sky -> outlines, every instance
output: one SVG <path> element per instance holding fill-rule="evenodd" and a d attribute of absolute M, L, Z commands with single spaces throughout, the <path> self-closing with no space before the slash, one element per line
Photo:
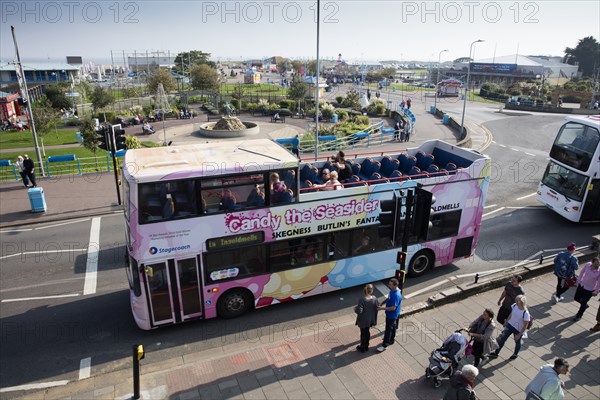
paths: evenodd
<path fill-rule="evenodd" d="M 22 61 L 65 62 L 65 56 L 82 56 L 85 62 L 110 63 L 112 53 L 116 64 L 123 64 L 123 52 L 169 51 L 173 55 L 181 51 L 198 50 L 210 53 L 215 61 L 261 58 L 278 55 L 295 59 L 315 59 L 317 54 L 316 1 L 122 1 L 76 1 L 68 0 L 46 1 L 0 1 L 0 61 L 11 62 L 16 57 L 10 27 L 14 25 Z M 579 39 L 590 35 L 600 40 L 600 1 L 413 1 L 321 0 L 319 51 L 321 59 L 336 59 L 341 52 L 343 60 L 351 62 L 390 60 L 450 61 L 460 57 L 468 57 L 471 43 L 480 39 L 485 41 L 473 46 L 473 58 L 482 59 L 514 54 L 563 56 L 565 47 L 575 47 Z"/>

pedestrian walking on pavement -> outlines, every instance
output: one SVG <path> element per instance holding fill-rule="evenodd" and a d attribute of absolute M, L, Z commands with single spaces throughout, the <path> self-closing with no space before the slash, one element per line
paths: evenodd
<path fill-rule="evenodd" d="M 406 126 L 409 124 L 405 124 L 405 128 L 403 129 L 404 137 L 405 138 L 404 142 L 408 142 L 410 139 L 410 128 Z"/>
<path fill-rule="evenodd" d="M 390 291 L 384 306 L 377 307 L 380 310 L 385 310 L 386 317 L 385 334 L 384 332 L 383 343 L 376 349 L 380 352 L 385 351 L 387 347 L 391 345 L 395 342 L 395 338 L 401 306 L 402 299 L 402 295 L 398 287 L 399 283 L 398 279 L 392 277 L 388 284 Z"/>
<path fill-rule="evenodd" d="M 526 301 L 526 297 L 523 295 L 518 295 L 515 300 L 517 302 L 511 306 L 511 311 L 503 330 L 497 339 L 498 348 L 495 352 L 490 354 L 488 358 L 493 359 L 497 358 L 505 343 L 510 335 L 513 335 L 515 342 L 515 347 L 513 355 L 508 359 L 512 360 L 516 359 L 520 350 L 523 338 L 527 338 L 527 331 L 531 320 L 531 316 L 527 308 Z"/>
<path fill-rule="evenodd" d="M 563 388 L 565 383 L 561 381 L 560 376 L 561 374 L 566 375 L 569 369 L 569 364 L 564 358 L 558 358 L 554 360 L 554 365 L 548 364 L 541 367 L 540 371 L 528 385 L 525 390 L 526 400 L 562 400 L 564 396 Z"/>
<path fill-rule="evenodd" d="M 524 290 L 520 285 L 523 279 L 520 275 L 514 275 L 511 279 L 506 285 L 497 303 L 500 307 L 496 320 L 503 326 L 507 318 L 511 311 L 511 305 L 515 303 L 515 299 L 517 295 L 521 295 L 525 294 Z"/>
<path fill-rule="evenodd" d="M 357 316 L 355 324 L 360 328 L 360 344 L 355 348 L 362 353 L 367 352 L 369 348 L 370 336 L 370 328 L 377 325 L 378 302 L 373 293 L 374 288 L 372 284 L 368 284 L 363 288 L 364 297 L 361 298 L 354 309 Z"/>
<path fill-rule="evenodd" d="M 578 284 L 574 299 L 574 300 L 580 304 L 579 310 L 573 320 L 578 321 L 582 318 L 583 314 L 588 307 L 588 303 L 592 296 L 597 296 L 600 289 L 600 259 L 596 257 L 589 262 L 585 264 L 578 278 Z"/>
<path fill-rule="evenodd" d="M 555 304 L 563 300 L 562 294 L 566 292 L 570 287 L 568 283 L 575 279 L 575 272 L 578 268 L 578 260 L 573 254 L 576 249 L 575 243 L 571 243 L 565 251 L 558 253 L 554 260 L 555 267 L 554 269 L 554 273 L 557 277 L 557 282 L 556 293 L 552 295 L 551 299 Z"/>
<path fill-rule="evenodd" d="M 412 99 L 410 98 L 408 98 L 406 102 L 407 109 L 410 110 L 412 103 Z"/>
<path fill-rule="evenodd" d="M 27 154 L 22 155 L 24 159 L 23 163 L 24 171 L 26 174 L 29 180 L 31 181 L 32 185 L 31 187 L 37 187 L 35 176 L 35 165 L 33 161 L 29 158 Z"/>
<path fill-rule="evenodd" d="M 469 335 L 473 340 L 473 345 L 472 347 L 474 359 L 474 366 L 477 367 L 482 366 L 487 360 L 486 354 L 489 354 L 498 349 L 498 345 L 493 336 L 496 326 L 494 320 L 494 312 L 490 309 L 485 309 L 480 317 L 473 321 L 467 329 Z"/>
<path fill-rule="evenodd" d="M 25 171 L 24 162 L 23 164 L 24 160 L 23 157 L 19 155 L 16 160 L 16 164 L 20 177 L 21 175 L 23 185 L 27 188 L 29 184 L 29 180 Z"/>
<path fill-rule="evenodd" d="M 443 400 L 476 400 L 477 398 L 474 389 L 474 381 L 480 371 L 475 367 L 467 363 L 461 370 L 456 372 L 450 379 L 450 386 L 444 395 Z"/>
<path fill-rule="evenodd" d="M 292 153 L 299 159 L 300 159 L 299 150 L 299 146 L 300 142 L 299 135 L 295 135 L 291 142 L 292 146 Z"/>
<path fill-rule="evenodd" d="M 399 120 L 395 122 L 394 129 L 394 139 L 392 140 L 396 141 L 399 140 L 400 131 L 401 127 L 400 122 Z"/>

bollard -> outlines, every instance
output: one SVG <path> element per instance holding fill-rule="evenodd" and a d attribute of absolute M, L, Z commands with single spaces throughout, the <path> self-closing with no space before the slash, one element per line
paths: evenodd
<path fill-rule="evenodd" d="M 139 361 L 145 357 L 144 349 L 142 345 L 133 345 L 133 399 L 140 399 L 140 378 Z"/>
<path fill-rule="evenodd" d="M 476 274 L 475 277 L 475 282 L 473 283 L 477 284 L 478 283 L 479 275 L 480 274 Z"/>
<path fill-rule="evenodd" d="M 540 259 L 539 264 L 541 265 L 543 262 L 543 252 L 540 256 Z"/>

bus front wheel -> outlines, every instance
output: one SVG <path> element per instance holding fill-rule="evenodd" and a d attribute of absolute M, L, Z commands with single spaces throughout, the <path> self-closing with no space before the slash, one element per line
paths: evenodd
<path fill-rule="evenodd" d="M 221 296 L 218 302 L 218 315 L 224 318 L 234 318 L 240 316 L 249 310 L 252 306 L 252 296 L 248 291 L 241 289 L 235 289 L 225 293 L 225 294 Z"/>
<path fill-rule="evenodd" d="M 434 263 L 434 257 L 433 253 L 429 250 L 423 250 L 418 252 L 414 255 L 410 261 L 408 271 L 408 275 L 412 277 L 417 277 L 422 275 L 427 272 L 427 270 L 433 267 Z"/>

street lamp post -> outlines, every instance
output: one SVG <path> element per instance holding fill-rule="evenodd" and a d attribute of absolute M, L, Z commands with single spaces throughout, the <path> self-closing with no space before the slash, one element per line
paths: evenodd
<path fill-rule="evenodd" d="M 436 82 L 435 87 L 435 95 L 434 106 L 436 114 L 437 112 L 437 101 L 438 93 L 439 75 L 441 59 L 441 54 L 444 52 L 448 52 L 447 48 L 446 50 L 439 51 L 437 70 Z"/>
<path fill-rule="evenodd" d="M 463 108 L 462 115 L 461 123 L 460 138 L 462 139 L 464 136 L 464 121 L 466 106 L 468 89 L 470 74 L 470 67 L 472 56 L 473 47 L 476 43 L 480 42 L 484 42 L 485 41 L 480 39 L 471 43 L 470 48 L 469 56 L 469 60 L 465 89 Z"/>

